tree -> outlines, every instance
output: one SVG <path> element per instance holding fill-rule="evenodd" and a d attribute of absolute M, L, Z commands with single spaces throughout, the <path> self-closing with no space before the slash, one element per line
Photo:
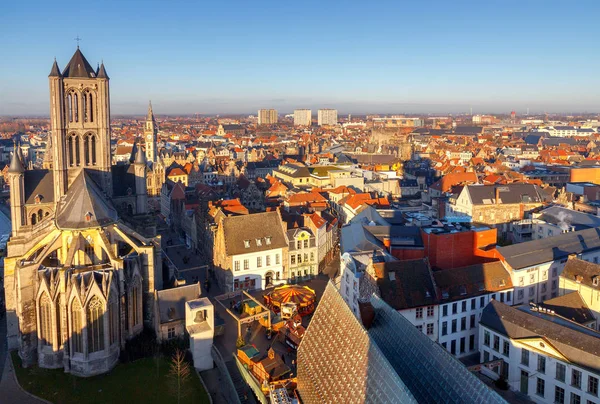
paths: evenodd
<path fill-rule="evenodd" d="M 182 394 L 182 387 L 184 387 L 185 383 L 190 376 L 191 370 L 189 364 L 185 358 L 185 352 L 179 349 L 177 349 L 171 360 L 170 370 L 170 374 L 174 381 L 174 387 L 176 387 L 177 399 L 178 404 L 179 404 Z"/>

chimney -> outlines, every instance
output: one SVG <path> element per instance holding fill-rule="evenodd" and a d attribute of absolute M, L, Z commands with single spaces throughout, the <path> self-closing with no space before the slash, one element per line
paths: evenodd
<path fill-rule="evenodd" d="M 389 237 L 385 237 L 383 240 L 383 243 L 386 249 L 391 253 L 391 239 Z"/>
<path fill-rule="evenodd" d="M 495 204 L 499 204 L 500 192 L 499 188 L 497 187 L 495 187 Z"/>

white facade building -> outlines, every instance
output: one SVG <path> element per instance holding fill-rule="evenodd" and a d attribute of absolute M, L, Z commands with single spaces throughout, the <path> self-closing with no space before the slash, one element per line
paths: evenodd
<path fill-rule="evenodd" d="M 276 124 L 278 121 L 278 115 L 277 110 L 273 109 L 260 109 L 258 112 L 258 124 L 261 125 L 265 125 Z"/>
<path fill-rule="evenodd" d="M 514 304 L 518 305 L 529 302 L 541 302 L 558 296 L 559 278 L 569 257 L 576 257 L 585 261 L 596 263 L 600 262 L 600 239 L 595 228 L 565 233 L 558 235 L 498 248 L 507 269 L 510 273 L 514 289 Z"/>
<path fill-rule="evenodd" d="M 286 284 L 283 263 L 283 249 L 279 248 L 270 250 L 232 256 L 233 264 L 233 290 L 244 289 L 259 289 L 263 290 L 268 286 Z"/>
<path fill-rule="evenodd" d="M 338 114 L 337 110 L 333 109 L 319 109 L 318 112 L 318 125 L 321 126 L 327 125 L 329 126 L 333 126 L 337 125 L 338 121 Z"/>
<path fill-rule="evenodd" d="M 494 301 L 484 311 L 480 327 L 480 361 L 484 363 L 496 359 L 502 359 L 504 363 L 501 375 L 505 377 L 511 390 L 519 391 L 537 403 L 551 403 L 594 404 L 599 403 L 600 359 L 599 353 L 600 341 L 598 334 L 569 320 L 552 316 L 551 321 L 548 314 L 535 313 L 524 308 L 513 308 Z M 499 378 L 486 368 L 486 373 L 493 378 Z"/>
<path fill-rule="evenodd" d="M 511 305 L 513 298 L 512 284 L 509 273 L 504 268 L 501 262 L 494 262 L 433 272 L 436 285 L 441 291 L 439 314 L 439 333 L 438 342 L 452 354 L 459 358 L 478 352 L 479 326 L 482 311 L 491 300 L 496 300 Z"/>
<path fill-rule="evenodd" d="M 310 126 L 312 117 L 310 109 L 296 109 L 298 110 L 294 110 L 294 125 L 297 126 Z"/>

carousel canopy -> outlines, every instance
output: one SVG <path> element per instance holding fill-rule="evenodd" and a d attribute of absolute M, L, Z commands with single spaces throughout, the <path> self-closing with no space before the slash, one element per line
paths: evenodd
<path fill-rule="evenodd" d="M 313 290 L 306 286 L 286 285 L 274 289 L 266 296 L 268 301 L 274 306 L 279 307 L 283 304 L 289 302 L 297 304 L 300 307 L 306 307 L 315 303 L 316 294 Z"/>

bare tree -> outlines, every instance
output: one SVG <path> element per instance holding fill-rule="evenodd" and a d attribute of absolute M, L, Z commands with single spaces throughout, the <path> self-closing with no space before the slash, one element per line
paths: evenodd
<path fill-rule="evenodd" d="M 190 377 L 191 371 L 189 364 L 185 361 L 185 352 L 179 349 L 177 349 L 171 360 L 170 371 L 170 376 L 174 379 L 175 383 L 178 404 L 179 404 L 182 394 L 182 388 L 189 377 Z"/>

